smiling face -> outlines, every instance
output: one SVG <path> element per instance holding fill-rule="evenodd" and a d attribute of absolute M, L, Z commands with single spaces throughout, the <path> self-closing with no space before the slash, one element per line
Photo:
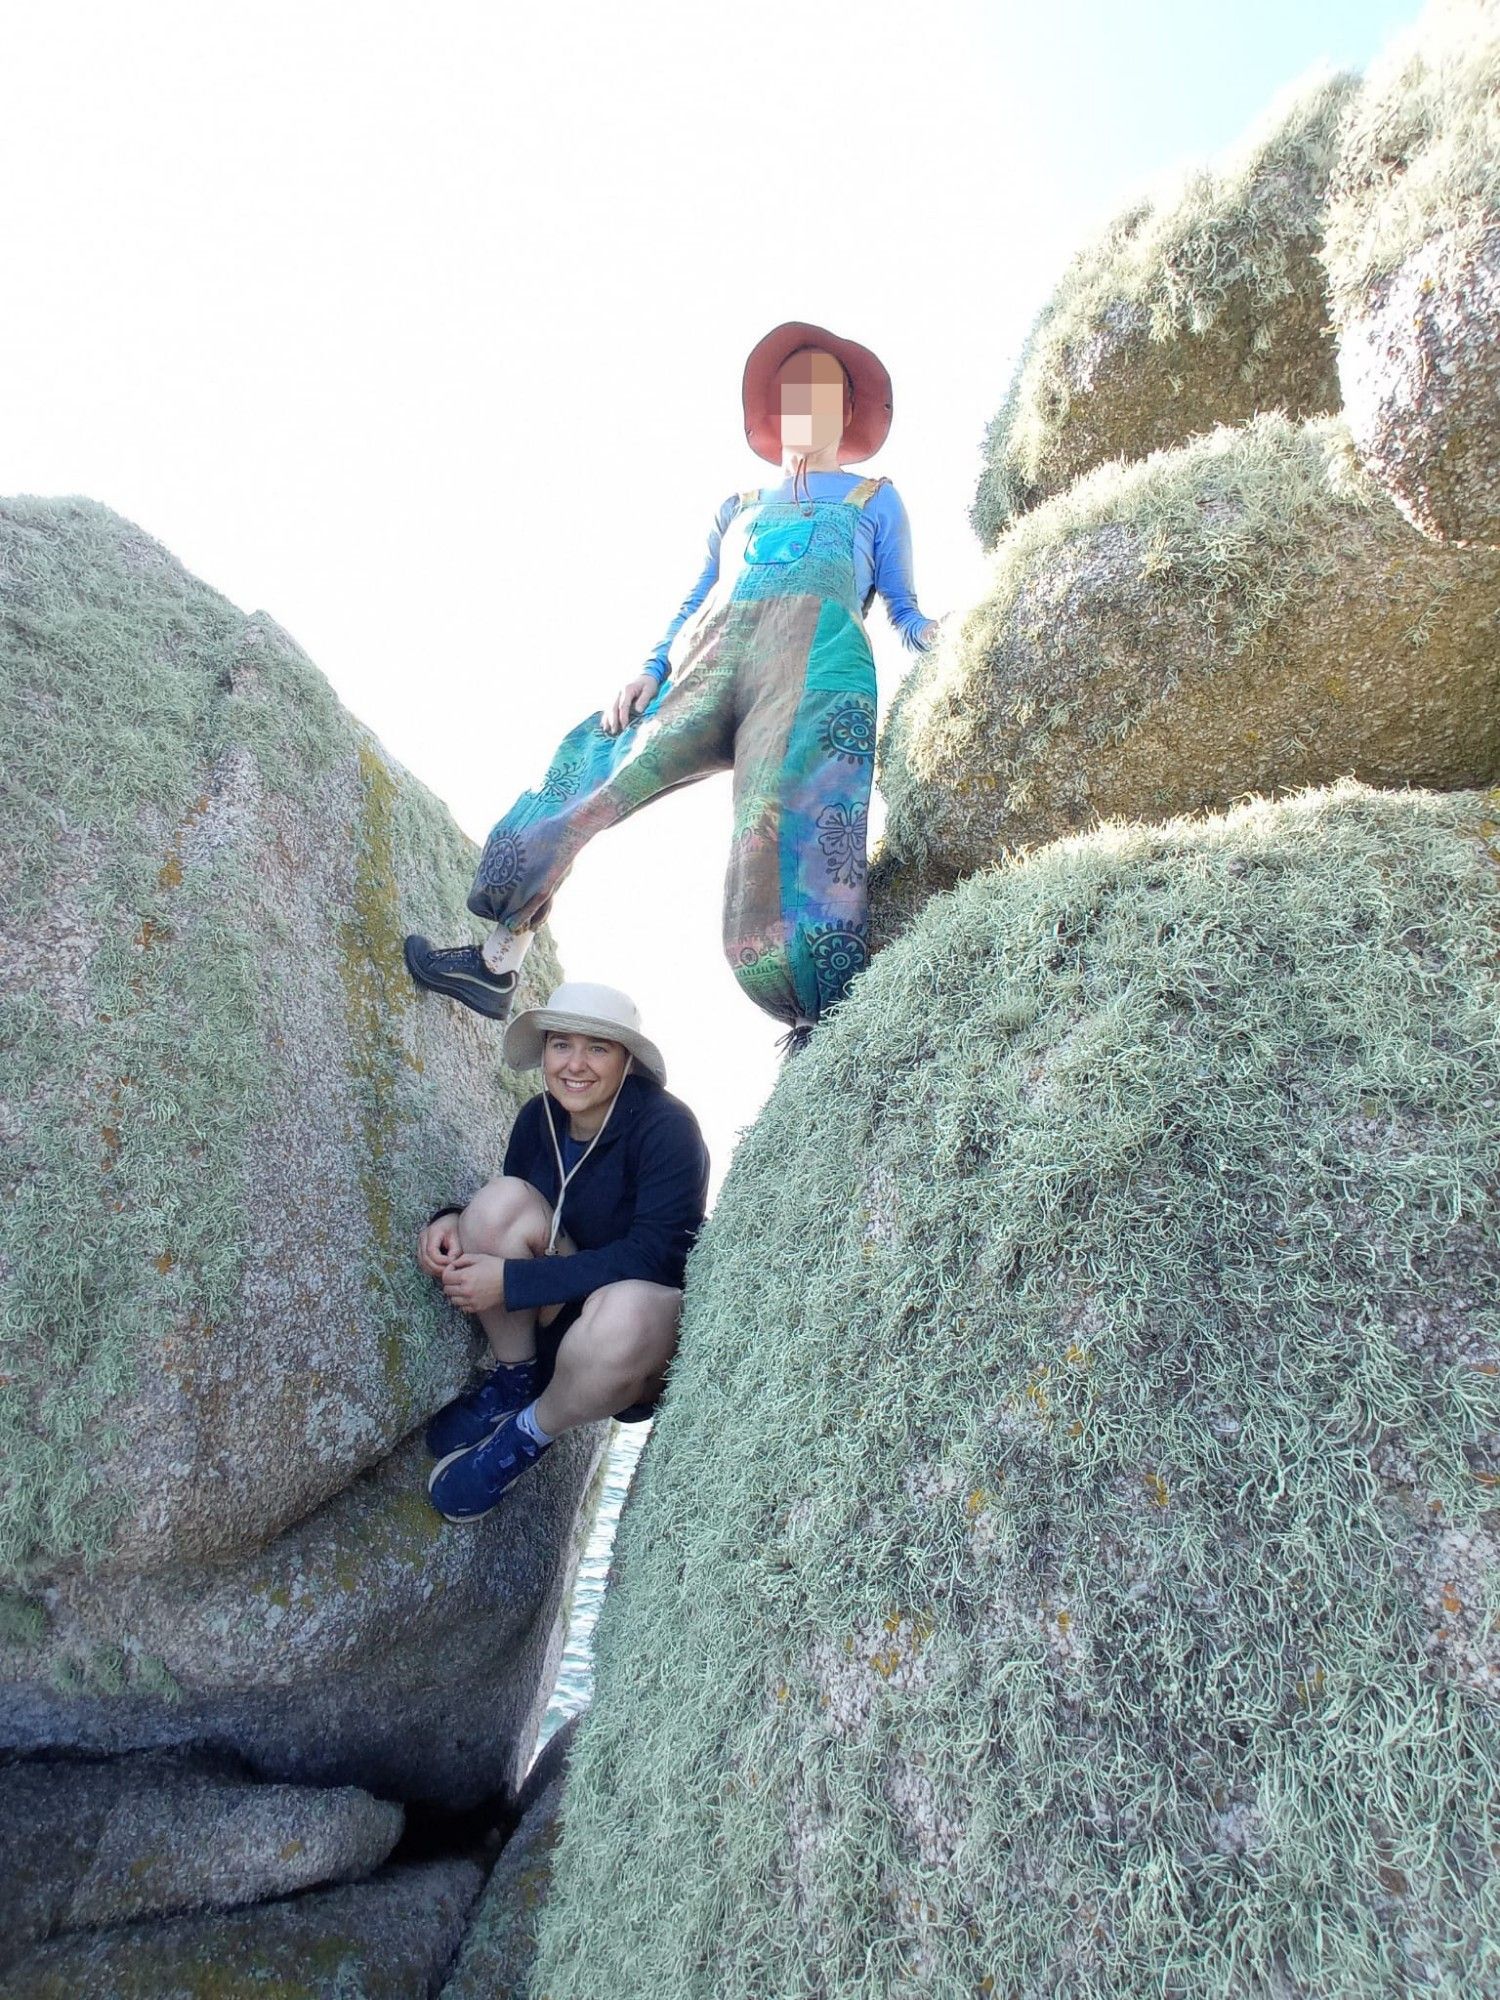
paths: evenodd
<path fill-rule="evenodd" d="M 589 1138 L 598 1130 L 624 1076 L 629 1054 L 623 1044 L 597 1036 L 577 1033 L 548 1032 L 544 1045 L 542 1065 L 545 1086 L 550 1095 L 567 1110 L 574 1137 Z"/>
<path fill-rule="evenodd" d="M 839 444 L 852 411 L 844 371 L 836 357 L 822 350 L 811 349 L 792 354 L 777 373 L 775 391 L 780 412 L 780 431 L 783 450 L 809 454 Z"/>

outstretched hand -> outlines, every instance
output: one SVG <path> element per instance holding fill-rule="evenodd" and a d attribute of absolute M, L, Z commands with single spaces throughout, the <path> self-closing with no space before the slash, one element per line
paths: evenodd
<path fill-rule="evenodd" d="M 643 711 L 654 697 L 659 685 L 654 675 L 643 673 L 627 683 L 601 713 L 601 725 L 606 734 L 613 736 L 621 733 L 633 717 Z"/>

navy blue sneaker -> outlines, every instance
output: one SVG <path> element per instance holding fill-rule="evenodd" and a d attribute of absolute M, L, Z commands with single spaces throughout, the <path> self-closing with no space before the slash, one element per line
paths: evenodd
<path fill-rule="evenodd" d="M 425 936 L 410 933 L 404 940 L 404 956 L 407 969 L 417 984 L 456 1000 L 484 1016 L 501 1022 L 509 1017 L 518 981 L 517 973 L 494 974 L 485 965 L 479 947 L 472 945 L 449 948 L 435 948 Z"/>
<path fill-rule="evenodd" d="M 473 1389 L 452 1400 L 431 1418 L 425 1434 L 427 1449 L 433 1458 L 443 1458 L 484 1441 L 510 1414 L 532 1402 L 540 1391 L 539 1364 L 535 1358 L 523 1363 L 496 1367 Z"/>
<path fill-rule="evenodd" d="M 429 1477 L 428 1487 L 431 1504 L 445 1519 L 456 1522 L 476 1521 L 492 1511 L 508 1487 L 548 1449 L 519 1427 L 517 1413 L 510 1416 L 483 1442 L 449 1454 L 438 1462 Z"/>

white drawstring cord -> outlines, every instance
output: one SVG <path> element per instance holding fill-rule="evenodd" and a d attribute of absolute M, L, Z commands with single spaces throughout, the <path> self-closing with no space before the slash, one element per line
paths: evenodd
<path fill-rule="evenodd" d="M 573 1168 L 565 1173 L 552 1108 L 551 1093 L 547 1092 L 547 1120 L 559 1176 L 559 1192 L 554 1208 L 546 1255 L 552 1255 L 561 1226 L 563 1199 L 568 1186 L 587 1159 L 605 1130 L 623 1088 L 624 1082 L 631 1072 L 633 1056 L 628 1056 L 622 1077 L 598 1130 Z"/>

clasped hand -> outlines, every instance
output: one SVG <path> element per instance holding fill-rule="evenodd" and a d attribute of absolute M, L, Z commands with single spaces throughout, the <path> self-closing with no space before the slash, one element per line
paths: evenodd
<path fill-rule="evenodd" d="M 462 1251 L 457 1213 L 451 1212 L 437 1218 L 420 1233 L 417 1252 L 419 1267 L 428 1275 L 439 1280 L 450 1303 L 463 1312 L 476 1313 L 504 1304 L 504 1264 L 501 1258 Z"/>
<path fill-rule="evenodd" d="M 642 673 L 627 683 L 601 713 L 601 725 L 605 733 L 612 736 L 621 733 L 630 721 L 647 707 L 658 691 L 659 684 L 654 674 Z"/>

